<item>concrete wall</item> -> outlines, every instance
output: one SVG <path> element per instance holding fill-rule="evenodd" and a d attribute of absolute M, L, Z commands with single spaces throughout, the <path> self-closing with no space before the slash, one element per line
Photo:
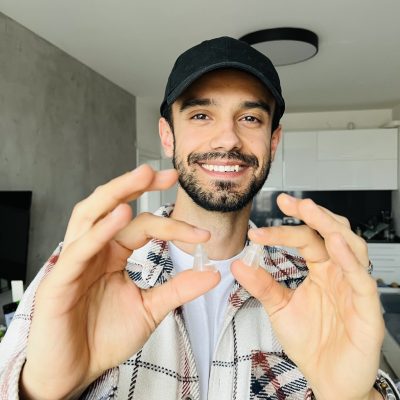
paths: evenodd
<path fill-rule="evenodd" d="M 134 168 L 136 163 L 135 136 L 135 98 L 90 69 L 0 13 L 0 190 L 33 190 L 28 271 L 28 283 L 32 278 L 50 253 L 63 238 L 71 210 L 76 202 L 85 197 L 98 185 L 126 171 Z"/>
<path fill-rule="evenodd" d="M 162 150 L 161 152 L 160 140 L 158 132 L 158 123 L 160 115 L 159 110 L 159 105 L 162 99 L 160 95 L 160 98 L 142 97 L 136 97 L 136 113 L 137 121 L 136 125 L 137 141 L 137 159 L 138 163 L 142 163 L 144 160 L 151 159 L 157 159 L 161 157 Z"/>

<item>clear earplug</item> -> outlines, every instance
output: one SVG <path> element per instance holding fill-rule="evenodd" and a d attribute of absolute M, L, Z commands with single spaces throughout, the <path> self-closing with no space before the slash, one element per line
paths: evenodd
<path fill-rule="evenodd" d="M 257 269 L 260 265 L 263 265 L 263 246 L 250 242 L 250 244 L 246 247 L 243 255 L 241 259 L 242 262 L 250 267 Z"/>
<path fill-rule="evenodd" d="M 209 261 L 207 254 L 202 244 L 197 244 L 195 250 L 193 262 L 193 267 L 192 267 L 194 271 L 217 271 L 216 267 Z"/>

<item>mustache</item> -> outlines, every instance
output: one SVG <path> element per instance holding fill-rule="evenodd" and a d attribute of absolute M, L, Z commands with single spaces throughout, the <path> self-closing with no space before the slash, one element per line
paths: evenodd
<path fill-rule="evenodd" d="M 259 164 L 257 157 L 253 156 L 254 155 L 243 154 L 237 151 L 231 151 L 227 152 L 215 152 L 197 153 L 193 153 L 188 156 L 187 161 L 189 165 L 203 161 L 213 160 L 217 159 L 222 160 L 231 160 L 240 161 L 244 163 L 249 166 L 258 168 Z"/>

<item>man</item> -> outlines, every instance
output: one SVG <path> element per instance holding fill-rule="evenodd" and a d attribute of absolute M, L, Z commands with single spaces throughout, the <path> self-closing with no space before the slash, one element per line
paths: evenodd
<path fill-rule="evenodd" d="M 74 208 L 64 240 L 27 291 L 1 349 L 0 378 L 2 399 L 47 399 L 312 399 L 358 400 L 390 398 L 389 380 L 377 374 L 384 327 L 375 283 L 368 275 L 368 258 L 366 244 L 351 232 L 347 221 L 307 200 L 299 200 L 283 194 L 277 201 L 284 214 L 304 220 L 306 225 L 299 227 L 256 228 L 249 223 L 251 199 L 263 185 L 281 136 L 279 122 L 284 110 L 278 75 L 268 59 L 244 43 L 225 37 L 204 42 L 181 55 L 172 70 L 161 107 L 160 131 L 161 143 L 167 155 L 172 157 L 176 170 L 155 172 L 147 166 L 142 166 L 102 186 Z M 128 202 L 139 197 L 145 191 L 167 189 L 179 176 L 179 185 L 175 206 L 163 207 L 156 215 L 142 214 L 132 220 Z M 191 270 L 195 246 L 201 242 L 211 260 L 202 271 Z M 248 240 L 265 245 L 261 261 L 253 262 L 257 250 Z M 297 248 L 303 258 L 284 250 L 280 246 Z"/>

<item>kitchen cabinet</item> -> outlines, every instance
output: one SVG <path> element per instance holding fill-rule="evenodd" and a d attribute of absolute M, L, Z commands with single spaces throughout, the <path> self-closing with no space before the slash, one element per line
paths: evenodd
<path fill-rule="evenodd" d="M 392 160 L 397 158 L 397 129 L 360 129 L 358 130 L 345 130 L 319 131 L 317 148 L 318 160 L 326 161 L 330 160 L 343 161 L 370 160 Z"/>
<path fill-rule="evenodd" d="M 363 129 L 361 130 L 324 131 L 298 132 L 288 132 L 283 134 L 283 151 L 282 174 L 283 190 L 395 190 L 398 186 L 397 176 L 398 166 L 397 144 L 398 138 L 398 129 Z"/>
<path fill-rule="evenodd" d="M 317 187 L 317 176 L 316 172 L 317 162 L 316 152 L 317 146 L 317 132 L 288 132 L 283 134 L 283 186 L 284 190 L 309 190 Z"/>
<path fill-rule="evenodd" d="M 317 133 L 317 161 L 318 165 L 317 174 L 317 186 L 319 190 L 388 190 L 397 188 L 397 130 L 373 129 L 338 131 L 322 131 Z"/>
<path fill-rule="evenodd" d="M 368 243 L 369 257 L 373 265 L 373 269 L 372 276 L 376 279 L 382 279 L 385 284 L 389 285 L 394 282 L 400 285 L 400 243 Z"/>
<path fill-rule="evenodd" d="M 317 173 L 317 190 L 393 190 L 397 188 L 397 160 L 358 160 L 356 161 L 319 161 Z"/>

